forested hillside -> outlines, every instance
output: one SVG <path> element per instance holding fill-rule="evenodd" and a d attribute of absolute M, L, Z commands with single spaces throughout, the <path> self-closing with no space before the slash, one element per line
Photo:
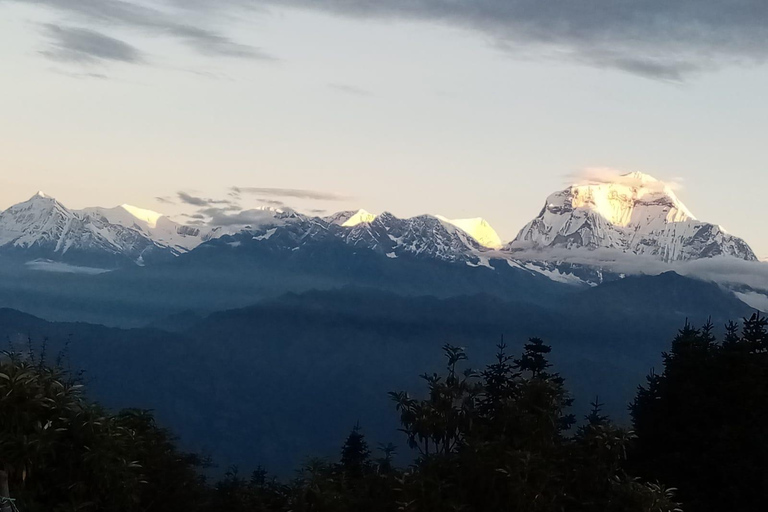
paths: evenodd
<path fill-rule="evenodd" d="M 3 510 L 41 511 L 299 511 L 494 510 L 555 512 L 564 510 L 642 512 L 761 510 L 766 498 L 768 444 L 761 428 L 768 416 L 768 321 L 755 313 L 740 326 L 730 323 L 719 341 L 710 322 L 697 329 L 687 322 L 664 354 L 662 372 L 650 374 L 632 402 L 632 426 L 620 427 L 605 414 L 598 397 L 593 400 L 589 414 L 574 416 L 574 396 L 550 359 L 552 348 L 539 338 L 531 338 L 517 354 L 500 341 L 488 363 L 473 366 L 466 350 L 446 343 L 442 371 L 423 373 L 420 384 L 407 391 L 391 390 L 387 414 L 399 419 L 400 431 L 391 430 L 391 442 L 372 445 L 364 424 L 353 423 L 332 457 L 306 459 L 293 478 L 273 478 L 255 459 L 243 473 L 233 466 L 218 480 L 202 476 L 211 461 L 179 450 L 170 432 L 158 426 L 150 412 L 135 409 L 112 413 L 88 399 L 81 374 L 66 371 L 67 352 L 51 353 L 48 343 L 37 349 L 32 343 L 0 357 L 0 491 Z M 299 412 L 312 417 L 326 412 L 291 404 Z M 216 422 L 221 414 L 212 410 L 211 419 Z M 260 442 L 255 431 L 250 442 Z"/>

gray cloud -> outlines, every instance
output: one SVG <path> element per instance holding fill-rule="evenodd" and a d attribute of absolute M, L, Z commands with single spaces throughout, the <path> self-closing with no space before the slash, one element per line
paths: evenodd
<path fill-rule="evenodd" d="M 171 198 L 163 196 L 157 196 L 159 197 L 155 197 L 155 200 L 160 203 L 167 204 L 176 204 L 176 202 L 171 199 Z"/>
<path fill-rule="evenodd" d="M 242 210 L 241 206 L 235 205 L 228 205 L 226 206 L 218 207 L 214 206 L 199 209 L 196 214 L 201 215 L 208 217 L 214 217 L 223 213 L 238 212 Z"/>
<path fill-rule="evenodd" d="M 459 27 L 479 32 L 512 55 L 524 57 L 563 59 L 601 68 L 611 68 L 654 79 L 678 82 L 698 72 L 715 69 L 723 64 L 762 63 L 768 56 L 768 3 L 763 0 L 741 0 L 737 2 L 720 0 L 389 0 L 253 0 L 252 4 L 299 7 L 324 11 L 350 17 L 414 20 Z"/>
<path fill-rule="evenodd" d="M 192 195 L 182 191 L 177 193 L 177 196 L 181 202 L 189 205 L 201 207 L 207 207 L 215 205 L 227 205 L 234 206 L 232 201 L 228 200 L 220 200 L 200 197 Z"/>
<path fill-rule="evenodd" d="M 116 61 L 128 63 L 140 63 L 144 61 L 144 56 L 137 48 L 125 42 L 92 30 L 79 28 L 65 27 L 53 24 L 45 24 L 44 29 L 45 33 L 51 41 L 50 49 L 40 53 L 53 60 L 64 62 L 92 63 L 100 61 Z"/>
<path fill-rule="evenodd" d="M 239 211 L 236 213 L 230 213 L 222 209 L 215 211 L 212 209 L 208 223 L 212 227 L 256 225 L 256 226 L 274 222 L 275 218 L 273 212 L 266 210 L 262 210 L 256 209 Z"/>
<path fill-rule="evenodd" d="M 599 68 L 610 68 L 658 80 L 680 82 L 700 72 L 713 70 L 725 65 L 762 64 L 768 57 L 768 2 L 760 0 L 544 0 L 218 0 L 212 3 L 201 0 L 153 0 L 151 5 L 130 0 L 10 0 L 31 4 L 47 6 L 65 14 L 73 14 L 100 24 L 109 24 L 142 29 L 153 34 L 173 37 L 199 52 L 216 55 L 267 60 L 273 58 L 259 49 L 237 43 L 223 34 L 177 20 L 190 14 L 197 19 L 221 16 L 235 17 L 244 11 L 289 7 L 310 9 L 360 19 L 412 20 L 457 27 L 480 33 L 496 46 L 516 57 L 565 60 Z"/>
<path fill-rule="evenodd" d="M 332 201 L 341 201 L 349 198 L 339 194 L 326 192 L 300 189 L 274 188 L 246 187 L 232 187 L 230 191 L 240 194 L 245 193 L 260 196 L 267 196 L 286 197 L 317 200 Z"/>
<path fill-rule="evenodd" d="M 343 84 L 329 84 L 330 88 L 338 92 L 354 96 L 365 97 L 372 96 L 371 92 L 364 89 L 349 85 Z"/>
<path fill-rule="evenodd" d="M 188 45 L 203 54 L 214 56 L 219 56 L 243 58 L 274 61 L 278 59 L 257 48 L 235 42 L 221 35 L 200 28 L 187 25 L 178 25 L 170 29 L 171 33 L 176 36 L 185 40 Z"/>
<path fill-rule="evenodd" d="M 81 19 L 97 24 L 100 28 L 108 25 L 139 29 L 156 36 L 163 36 L 175 38 L 201 54 L 262 60 L 275 60 L 275 58 L 258 48 L 238 43 L 219 33 L 211 30 L 179 21 L 168 9 L 173 3 L 166 0 L 155 0 L 154 4 L 159 8 L 150 7 L 144 4 L 127 0 L 10 0 L 21 3 L 48 7 L 66 15 L 74 15 Z M 226 7 L 228 2 L 222 2 L 219 7 L 219 11 Z"/>
<path fill-rule="evenodd" d="M 199 0 L 153 0 L 152 7 L 129 0 L 11 0 L 31 4 L 48 6 L 61 12 L 97 22 L 143 29 L 154 34 L 174 37 L 200 53 L 267 60 L 273 58 L 259 49 L 240 44 L 217 32 L 181 22 L 169 13 L 197 14 L 197 18 L 227 15 L 233 17 L 242 12 L 282 7 L 305 8 L 361 19 L 396 19 L 420 21 L 457 27 L 479 32 L 504 51 L 521 58 L 560 59 L 601 68 L 610 68 L 654 79 L 678 82 L 698 73 L 715 69 L 726 64 L 751 64 L 764 62 L 768 57 L 768 3 L 763 0 L 579 0 L 218 0 L 214 2 Z"/>

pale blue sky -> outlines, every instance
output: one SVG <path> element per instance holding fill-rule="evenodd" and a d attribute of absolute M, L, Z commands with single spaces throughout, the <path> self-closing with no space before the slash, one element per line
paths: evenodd
<path fill-rule="evenodd" d="M 768 256 L 768 238 L 762 230 L 768 214 L 768 100 L 768 66 L 760 64 L 768 53 L 766 34 L 736 17 L 716 35 L 728 51 L 713 50 L 712 43 L 695 34 L 656 44 L 621 26 L 612 31 L 579 20 L 588 37 L 572 28 L 549 37 L 548 26 L 532 17 L 523 37 L 514 23 L 489 24 L 465 13 L 376 13 L 367 0 L 321 1 L 328 9 L 305 10 L 301 0 L 284 2 L 299 6 L 288 10 L 264 0 L 189 3 L 187 9 L 170 8 L 174 0 L 111 2 L 102 5 L 158 7 L 172 15 L 155 25 L 71 8 L 75 5 L 91 6 L 95 0 L 0 0 L 0 207 L 6 207 L 42 189 L 73 207 L 127 203 L 174 214 L 194 210 L 184 205 L 159 203 L 156 196 L 177 199 L 178 191 L 223 200 L 231 186 L 314 190 L 344 196 L 337 201 L 271 197 L 303 210 L 367 208 L 371 212 L 391 211 L 402 217 L 428 212 L 453 217 L 483 216 L 508 240 L 538 212 L 548 194 L 564 187 L 572 174 L 591 166 L 643 171 L 664 180 L 682 180 L 678 194 L 698 218 L 717 223 L 748 241 L 761 256 Z M 188 8 L 241 3 L 257 8 Z M 356 4 L 362 7 L 350 17 L 339 6 Z M 441 0 L 420 0 L 413 5 L 441 5 Z M 653 66 L 629 58 L 650 56 Z M 248 197 L 243 206 L 257 206 L 256 197 Z M 766 25 L 763 9 L 753 14 Z"/>

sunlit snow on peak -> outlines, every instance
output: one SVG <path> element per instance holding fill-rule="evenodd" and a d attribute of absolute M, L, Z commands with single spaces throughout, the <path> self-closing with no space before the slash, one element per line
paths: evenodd
<path fill-rule="evenodd" d="M 164 216 L 163 214 L 146 209 L 141 208 L 126 204 L 120 205 L 120 207 L 137 219 L 144 222 L 151 228 L 155 228 L 159 219 Z"/>
<path fill-rule="evenodd" d="M 353 227 L 358 225 L 362 223 L 370 223 L 374 221 L 376 217 L 376 215 L 370 213 L 363 209 L 360 209 L 353 215 L 343 223 L 341 225 L 344 227 Z"/>
<path fill-rule="evenodd" d="M 503 246 L 503 242 L 496 232 L 485 219 L 481 218 L 457 219 L 448 219 L 437 214 L 437 218 L 454 226 L 460 229 L 468 234 L 484 247 L 492 249 L 498 249 Z"/>
<path fill-rule="evenodd" d="M 594 180 L 586 184 L 572 186 L 564 193 L 553 194 L 548 201 L 549 206 L 553 208 L 563 207 L 567 205 L 573 208 L 582 208 L 594 211 L 615 226 L 626 227 L 634 224 L 646 222 L 652 218 L 662 218 L 668 223 L 696 220 L 696 218 L 677 197 L 671 186 L 649 175 L 637 171 L 613 177 L 612 181 Z"/>
<path fill-rule="evenodd" d="M 581 177 L 580 183 L 549 196 L 544 208 L 536 218 L 524 227 L 509 246 L 513 250 L 549 247 L 573 249 L 616 249 L 624 253 L 652 255 L 666 261 L 677 261 L 726 255 L 754 261 L 754 253 L 743 240 L 730 235 L 717 225 L 699 221 L 676 196 L 672 186 L 649 175 L 638 172 L 619 174 L 611 170 L 599 170 Z"/>

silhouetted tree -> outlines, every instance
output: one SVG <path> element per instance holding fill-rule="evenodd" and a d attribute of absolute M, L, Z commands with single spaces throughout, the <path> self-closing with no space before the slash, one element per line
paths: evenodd
<path fill-rule="evenodd" d="M 766 320 L 757 313 L 744 320 L 741 336 L 735 323 L 728 323 L 723 344 L 719 345 L 712 335 L 711 327 L 696 329 L 687 324 L 674 339 L 670 353 L 663 357 L 664 371 L 660 374 L 650 373 L 645 386 L 640 388 L 631 407 L 634 429 L 638 438 L 631 459 L 635 468 L 645 477 L 665 481 L 679 488 L 679 494 L 689 512 L 736 510 L 746 512 L 764 510 L 768 499 L 768 438 L 765 434 L 765 426 L 768 421 L 768 353 L 766 349 Z"/>
<path fill-rule="evenodd" d="M 348 436 L 342 448 L 341 465 L 342 470 L 347 478 L 358 479 L 370 470 L 370 451 L 364 436 L 361 431 L 361 427 L 358 423 L 352 430 Z"/>
<path fill-rule="evenodd" d="M 559 375 L 547 371 L 551 366 L 546 357 L 551 350 L 541 339 L 531 339 L 520 359 L 514 360 L 506 354 L 506 344 L 500 342 L 495 361 L 479 374 L 469 369 L 460 372 L 458 363 L 467 359 L 463 350 L 449 346 L 443 347 L 448 361 L 445 375 L 425 376 L 429 393 L 426 399 L 418 400 L 405 393 L 392 393 L 400 413 L 403 429 L 412 445 L 421 451 L 412 470 L 403 474 L 399 504 L 402 510 L 529 511 L 553 512 L 565 510 L 641 512 L 671 511 L 677 508 L 670 490 L 658 485 L 646 484 L 628 476 L 624 471 L 627 448 L 632 439 L 631 434 L 614 426 L 601 413 L 597 402 L 586 424 L 572 438 L 565 434 L 575 420 L 566 410 L 572 402 Z"/>

